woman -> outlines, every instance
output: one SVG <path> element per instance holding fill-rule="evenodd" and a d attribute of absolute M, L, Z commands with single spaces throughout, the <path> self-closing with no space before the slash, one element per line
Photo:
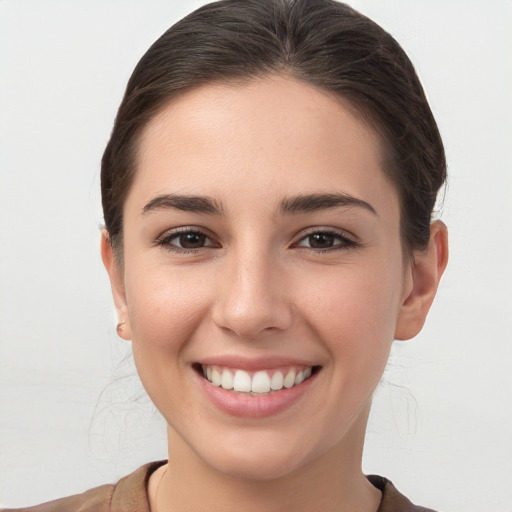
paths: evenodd
<path fill-rule="evenodd" d="M 413 67 L 397 43 L 377 25 L 346 6 L 332 1 L 227 0 L 200 8 L 167 31 L 143 56 L 129 82 L 102 163 L 102 195 L 105 223 L 102 239 L 102 258 L 109 275 L 119 320 L 117 330 L 122 339 L 131 340 L 137 369 L 148 394 L 168 423 L 169 460 L 145 466 L 121 481 L 29 510 L 88 510 L 264 510 L 387 511 L 425 510 L 413 505 L 382 477 L 365 477 L 360 468 L 371 397 L 385 367 L 393 339 L 408 339 L 420 332 L 447 262 L 447 231 L 443 223 L 430 220 L 436 196 L 445 179 L 445 157 L 438 130 Z"/>

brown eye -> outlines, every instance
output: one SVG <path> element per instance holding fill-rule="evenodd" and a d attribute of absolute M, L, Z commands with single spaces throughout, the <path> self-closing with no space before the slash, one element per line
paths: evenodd
<path fill-rule="evenodd" d="M 156 244 L 169 250 L 177 252 L 184 251 L 193 251 L 205 248 L 218 248 L 219 244 L 213 240 L 206 234 L 200 231 L 192 230 L 180 230 L 180 231 L 164 235 L 156 240 Z"/>
<path fill-rule="evenodd" d="M 176 239 L 178 241 L 178 245 L 182 248 L 189 249 L 197 249 L 205 246 L 206 239 L 206 235 L 199 233 L 194 232 L 190 232 L 179 235 Z"/>
<path fill-rule="evenodd" d="M 357 242 L 347 235 L 338 232 L 322 231 L 317 231 L 306 235 L 297 243 L 297 247 L 305 248 L 318 251 L 320 252 L 341 249 L 346 249 L 351 247 L 358 246 Z"/>
<path fill-rule="evenodd" d="M 333 247 L 335 243 L 336 238 L 339 238 L 331 234 L 323 233 L 315 233 L 307 237 L 310 247 L 316 249 L 327 249 Z"/>

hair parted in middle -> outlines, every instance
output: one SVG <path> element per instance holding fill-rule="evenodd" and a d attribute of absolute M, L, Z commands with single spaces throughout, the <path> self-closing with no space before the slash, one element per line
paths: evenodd
<path fill-rule="evenodd" d="M 396 40 L 377 24 L 345 4 L 332 0 L 222 0 L 201 7 L 172 26 L 148 50 L 138 63 L 129 81 L 107 146 L 102 159 L 101 184 L 105 225 L 117 258 L 122 261 L 123 206 L 136 172 L 138 141 L 145 126 L 169 102 L 185 91 L 213 82 L 245 82 L 259 77 L 283 75 L 327 91 L 342 99 L 379 134 L 383 142 L 383 170 L 397 189 L 401 207 L 401 237 L 406 252 L 425 248 L 429 242 L 431 217 L 438 191 L 446 179 L 446 161 L 441 137 L 422 87 L 411 62 Z"/>

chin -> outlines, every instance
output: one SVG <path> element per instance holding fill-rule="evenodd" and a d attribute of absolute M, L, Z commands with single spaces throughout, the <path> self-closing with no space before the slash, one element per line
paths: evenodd
<path fill-rule="evenodd" d="M 262 482 L 276 480 L 284 477 L 292 473 L 301 465 L 291 461 L 273 460 L 259 461 L 253 461 L 249 460 L 244 457 L 240 457 L 236 460 L 231 460 L 219 465 L 216 469 L 225 474 L 237 479 L 251 481 L 260 481 Z"/>
<path fill-rule="evenodd" d="M 211 457 L 205 458 L 205 462 L 218 471 L 237 479 L 256 481 L 266 481 L 275 480 L 286 476 L 296 471 L 306 463 L 306 455 L 293 449 L 293 443 L 289 442 L 273 443 L 264 442 L 255 444 L 247 443 L 241 448 L 231 444 L 229 448 L 219 446 L 219 450 L 224 448 L 222 452 L 211 454 Z"/>

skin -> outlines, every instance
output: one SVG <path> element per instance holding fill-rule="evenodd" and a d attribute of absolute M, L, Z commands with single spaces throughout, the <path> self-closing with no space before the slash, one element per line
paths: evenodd
<path fill-rule="evenodd" d="M 381 378 L 393 339 L 411 339 L 421 329 L 447 261 L 447 238 L 445 225 L 435 221 L 428 249 L 406 256 L 400 236 L 399 202 L 396 190 L 381 170 L 382 150 L 380 138 L 341 101 L 322 91 L 279 75 L 243 84 L 210 84 L 185 93 L 165 107 L 144 129 L 138 155 L 136 178 L 124 206 L 123 267 L 118 266 L 105 232 L 102 239 L 102 256 L 108 272 L 120 321 L 127 322 L 122 337 L 133 340 L 134 357 L 143 385 L 168 424 L 169 463 L 153 475 L 148 486 L 152 508 L 159 510 L 211 510 L 283 510 L 376 511 L 381 493 L 367 482 L 361 470 L 363 441 L 373 391 Z M 215 355 L 233 355 L 244 357 L 296 358 L 321 368 L 301 400 L 282 412 L 263 418 L 241 418 L 218 410 L 199 388 L 193 364 Z M 282 213 L 282 202 L 299 195 L 340 193 L 366 203 Z M 153 201 L 165 194 L 209 197 L 223 210 L 216 213 L 184 211 Z M 178 227 L 206 233 L 205 246 L 183 252 L 179 246 L 183 239 L 173 235 Z"/>

